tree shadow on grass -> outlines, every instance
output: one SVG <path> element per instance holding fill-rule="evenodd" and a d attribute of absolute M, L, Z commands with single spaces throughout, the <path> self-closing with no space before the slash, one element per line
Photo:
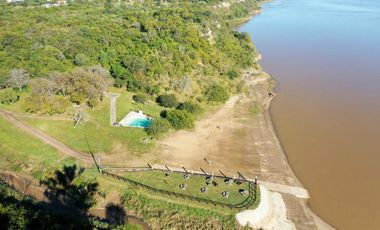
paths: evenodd
<path fill-rule="evenodd" d="M 124 207 L 119 204 L 112 203 L 108 203 L 106 206 L 105 216 L 107 221 L 111 224 L 114 225 L 122 225 L 126 223 L 126 218 L 127 216 Z"/>
<path fill-rule="evenodd" d="M 40 184 L 45 186 L 47 188 L 44 192 L 45 196 L 48 198 L 50 205 L 57 206 L 63 211 L 67 211 L 73 215 L 73 216 L 82 217 L 88 216 L 87 215 L 88 210 L 95 204 L 95 195 L 98 189 L 98 183 L 93 181 L 82 181 L 78 179 L 82 174 L 85 170 L 83 168 L 79 168 L 75 165 L 68 166 L 64 166 L 61 170 L 56 170 L 53 176 L 46 179 L 40 181 Z"/>

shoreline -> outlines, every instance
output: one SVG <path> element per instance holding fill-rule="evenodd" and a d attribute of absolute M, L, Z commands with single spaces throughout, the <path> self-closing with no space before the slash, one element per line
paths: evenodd
<path fill-rule="evenodd" d="M 286 161 L 289 168 L 298 184 L 300 184 L 301 187 L 306 189 L 305 187 L 297 176 L 294 172 L 288 160 L 288 158 L 284 147 L 278 135 L 277 134 L 277 130 L 274 122 L 272 118 L 272 112 L 270 109 L 273 101 L 278 94 L 279 93 L 275 92 L 276 84 L 272 89 L 273 96 L 269 98 L 269 99 L 266 103 L 266 108 L 265 115 L 269 121 L 268 126 L 269 127 L 271 132 L 272 132 L 273 138 L 281 150 L 281 154 Z M 307 199 L 302 202 L 306 209 L 313 218 L 316 225 L 318 229 L 336 229 L 328 223 L 312 210 L 308 204 L 308 199 Z M 251 15 L 249 19 L 244 19 L 240 25 L 240 26 L 253 18 L 263 12 L 262 8 L 257 12 L 256 12 L 252 15 Z M 260 3 L 260 7 L 265 4 L 273 1 L 271 0 L 265 0 L 261 2 Z M 277 85 L 277 80 L 271 75 L 270 75 L 275 82 Z M 265 70 L 263 70 L 261 65 L 259 64 L 261 69 L 266 73 Z M 257 54 L 260 55 L 260 60 L 262 56 L 260 53 Z"/>
<path fill-rule="evenodd" d="M 162 163 L 173 166 L 182 166 L 193 169 L 201 167 L 207 170 L 216 172 L 221 169 L 228 173 L 233 173 L 239 170 L 251 176 L 259 175 L 259 179 L 283 185 L 305 188 L 290 166 L 285 151 L 277 134 L 270 110 L 271 103 L 277 94 L 273 92 L 274 86 L 270 83 L 277 82 L 274 78 L 265 72 L 259 63 L 259 70 L 246 70 L 242 77 L 251 87 L 250 98 L 241 94 L 235 95 L 217 111 L 199 120 L 193 130 L 184 130 L 176 132 L 159 142 L 158 159 Z M 284 193 L 281 194 L 286 205 L 287 217 L 294 223 L 298 229 L 334 229 L 308 206 L 308 200 Z M 253 118 L 247 112 L 247 107 L 256 102 L 266 108 Z M 260 10 L 244 20 L 240 25 L 263 11 Z M 210 164 L 206 165 L 203 159 L 207 159 Z M 263 1 L 261 5 L 266 3 L 271 1 Z"/>
<path fill-rule="evenodd" d="M 227 174 L 234 175 L 239 171 L 247 177 L 253 178 L 257 175 L 264 186 L 268 185 L 268 191 L 280 193 L 286 206 L 287 216 L 299 229 L 333 229 L 326 223 L 315 217 L 316 215 L 307 205 L 308 195 L 303 195 L 304 187 L 291 169 L 276 133 L 269 113 L 270 103 L 273 99 L 273 81 L 271 76 L 261 70 L 250 69 L 243 73 L 242 81 L 246 83 L 249 89 L 247 93 L 235 95 L 217 111 L 207 115 L 197 122 L 194 130 L 182 130 L 176 132 L 159 142 L 159 146 L 157 159 L 163 164 L 172 167 L 185 167 L 189 169 L 196 169 L 200 167 L 207 171 L 216 173 L 220 170 Z M 252 114 L 251 109 L 253 105 L 259 105 L 261 108 L 259 113 Z"/>
<path fill-rule="evenodd" d="M 270 100 L 268 104 L 268 108 L 266 112 L 268 118 L 270 122 L 271 130 L 273 134 L 273 138 L 274 138 L 281 149 L 283 157 L 285 158 L 288 165 L 297 182 L 298 183 L 299 183 L 301 187 L 307 189 L 302 183 L 294 172 L 293 169 L 290 164 L 287 157 L 286 152 L 282 144 L 280 139 L 277 134 L 276 128 L 272 118 L 270 109 L 272 101 L 273 101 L 278 94 L 276 93 Z M 306 199 L 301 203 L 304 203 L 306 209 L 313 218 L 316 225 L 318 229 L 336 229 L 328 223 L 312 210 L 308 204 L 308 199 Z"/>

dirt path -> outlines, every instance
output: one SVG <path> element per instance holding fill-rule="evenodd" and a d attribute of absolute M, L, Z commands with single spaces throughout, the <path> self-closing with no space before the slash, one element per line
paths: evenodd
<path fill-rule="evenodd" d="M 0 115 L 9 121 L 11 124 L 25 132 L 37 138 L 43 142 L 53 147 L 62 153 L 70 156 L 75 158 L 79 160 L 86 166 L 91 166 L 93 163 L 92 157 L 88 154 L 82 153 L 74 150 L 70 148 L 61 142 L 54 138 L 35 128 L 30 126 L 27 124 L 17 119 L 11 112 L 3 110 L 0 110 Z"/>

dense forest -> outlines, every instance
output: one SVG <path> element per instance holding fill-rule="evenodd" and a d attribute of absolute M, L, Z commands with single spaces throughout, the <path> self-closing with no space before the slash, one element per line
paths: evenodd
<path fill-rule="evenodd" d="M 68 72 L 79 66 L 93 66 L 100 65 L 111 73 L 116 87 L 126 87 L 131 91 L 143 91 L 147 93 L 156 93 L 161 90 L 173 90 L 182 92 L 188 85 L 199 86 L 207 85 L 214 81 L 219 81 L 235 75 L 238 70 L 254 64 L 255 50 L 247 34 L 233 31 L 228 24 L 229 20 L 246 16 L 258 7 L 256 0 L 250 0 L 240 3 L 233 3 L 228 7 L 218 7 L 218 1 L 180 1 L 164 2 L 160 1 L 139 3 L 119 2 L 108 0 L 104 2 L 79 2 L 73 1 L 66 6 L 47 8 L 35 6 L 27 6 L 28 1 L 17 5 L 2 4 L 0 8 L 0 82 L 4 82 L 13 70 L 24 69 L 32 78 L 45 77 L 55 72 Z"/>

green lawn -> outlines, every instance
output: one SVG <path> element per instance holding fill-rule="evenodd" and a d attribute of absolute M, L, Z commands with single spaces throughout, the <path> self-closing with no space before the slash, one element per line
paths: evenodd
<path fill-rule="evenodd" d="M 125 177 L 133 180 L 156 188 L 188 195 L 211 200 L 229 204 L 237 204 L 242 202 L 248 197 L 243 196 L 239 193 L 239 189 L 244 189 L 248 190 L 248 183 L 243 183 L 239 185 L 235 183 L 229 185 L 225 183 L 223 178 L 215 178 L 214 180 L 217 184 L 217 186 L 211 185 L 206 185 L 206 177 L 204 176 L 191 175 L 188 179 L 185 179 L 184 174 L 180 173 L 170 173 L 167 177 L 163 171 L 145 171 L 141 172 L 129 172 L 122 175 Z M 185 184 L 187 185 L 186 189 L 180 189 L 179 184 Z M 229 192 L 228 198 L 222 196 L 223 191 Z M 207 188 L 207 192 L 201 192 L 202 187 Z"/>
<path fill-rule="evenodd" d="M 123 127 L 110 127 L 109 122 L 109 98 L 104 98 L 104 101 L 93 110 L 89 109 L 86 110 L 87 116 L 87 121 L 74 129 L 72 120 L 53 120 L 54 116 L 50 119 L 42 118 L 44 119 L 23 117 L 26 122 L 40 129 L 53 136 L 67 145 L 77 150 L 84 152 L 89 152 L 85 139 L 86 137 L 93 151 L 94 152 L 103 152 L 108 153 L 116 146 L 120 145 L 124 148 L 131 152 L 136 153 L 146 152 L 150 150 L 154 147 L 154 143 L 143 141 L 148 137 L 144 129 Z M 126 114 L 132 110 L 142 110 L 147 114 L 154 117 L 158 117 L 163 108 L 151 101 L 143 105 L 134 103 L 132 99 L 133 93 L 126 92 L 125 89 L 119 89 L 113 88 L 109 91 L 121 94 L 117 101 L 117 121 L 121 120 Z"/>
<path fill-rule="evenodd" d="M 16 172 L 21 172 L 31 174 L 35 179 L 40 179 L 43 174 L 50 170 L 53 170 L 61 165 L 65 163 L 75 163 L 74 159 L 62 156 L 61 158 L 59 152 L 53 148 L 37 139 L 27 134 L 16 128 L 6 120 L 0 117 L 0 168 L 3 170 L 8 170 Z"/>

